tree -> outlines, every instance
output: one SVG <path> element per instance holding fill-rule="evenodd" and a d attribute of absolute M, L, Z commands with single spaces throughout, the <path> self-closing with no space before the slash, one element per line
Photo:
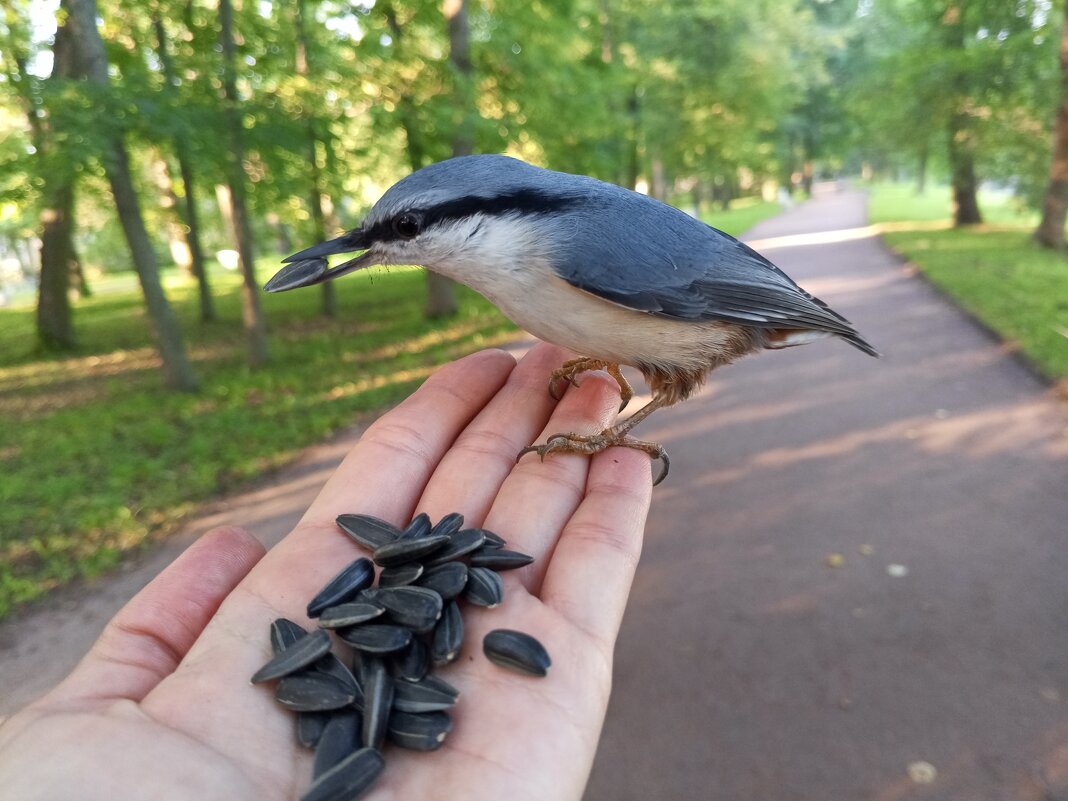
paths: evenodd
<path fill-rule="evenodd" d="M 231 0 L 219 0 L 220 35 L 223 54 L 222 79 L 225 115 L 229 137 L 230 150 L 228 183 L 230 199 L 230 212 L 239 253 L 243 280 L 242 291 L 243 322 L 247 338 L 249 364 L 254 368 L 263 366 L 269 359 L 266 327 L 259 299 L 260 288 L 255 273 L 253 238 L 246 197 L 244 168 L 245 154 L 243 121 L 239 106 L 236 65 L 237 57 L 233 33 L 233 8 Z"/>
<path fill-rule="evenodd" d="M 213 321 L 216 316 L 201 243 L 201 232 L 200 217 L 196 202 L 195 176 L 188 138 L 184 129 L 180 124 L 173 127 L 172 139 L 183 187 L 183 204 L 176 204 L 174 209 L 185 228 L 192 273 L 197 281 L 201 321 Z M 164 91 L 173 106 L 177 106 L 176 87 L 177 78 L 170 53 L 167 33 L 161 9 L 157 7 L 153 11 L 152 23 L 156 38 L 156 51 L 163 79 Z"/>
<path fill-rule="evenodd" d="M 103 133 L 101 159 L 114 197 L 117 213 L 123 228 L 145 299 L 152 332 L 162 358 L 165 381 L 170 388 L 190 392 L 197 388 L 197 382 L 185 352 L 177 319 L 162 289 L 156 256 L 144 224 L 121 130 L 113 129 Z M 105 103 L 109 87 L 108 65 L 102 40 L 96 26 L 97 12 L 95 0 L 63 0 L 61 7 L 69 16 L 69 25 L 79 70 L 88 82 L 99 90 Z"/>
<path fill-rule="evenodd" d="M 6 35 L 4 46 L 7 84 L 17 88 L 19 101 L 28 122 L 40 192 L 39 226 L 41 241 L 36 330 L 39 345 L 46 350 L 70 350 L 76 345 L 70 300 L 72 265 L 76 259 L 72 237 L 76 156 L 72 149 L 66 147 L 66 128 L 73 127 L 69 115 L 64 115 L 63 109 L 70 106 L 58 99 L 71 94 L 67 91 L 76 73 L 71 32 L 67 25 L 59 25 L 53 47 L 53 65 L 51 74 L 42 87 L 29 70 L 28 22 L 12 0 L 5 0 L 3 7 Z"/>
<path fill-rule="evenodd" d="M 1068 213 L 1068 4 L 1062 28 L 1060 55 L 1060 101 L 1057 107 L 1053 139 L 1053 153 L 1050 161 L 1049 180 L 1042 207 L 1042 218 L 1034 234 L 1035 241 L 1048 248 L 1061 249 L 1065 248 L 1065 226 Z"/>

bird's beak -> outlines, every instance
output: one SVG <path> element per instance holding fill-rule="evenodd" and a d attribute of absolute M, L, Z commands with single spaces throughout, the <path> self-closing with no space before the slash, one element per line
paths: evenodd
<path fill-rule="evenodd" d="M 334 254 L 365 250 L 369 247 L 368 239 L 361 229 L 356 229 L 332 240 L 318 244 L 282 259 L 286 266 L 270 279 L 264 286 L 266 292 L 279 292 L 317 284 L 374 264 L 368 252 L 330 269 L 326 257 Z"/>

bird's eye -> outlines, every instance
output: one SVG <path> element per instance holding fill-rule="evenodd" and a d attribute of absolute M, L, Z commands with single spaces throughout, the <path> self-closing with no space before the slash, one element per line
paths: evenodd
<path fill-rule="evenodd" d="M 418 235 L 420 231 L 420 224 L 419 220 L 415 215 L 409 214 L 404 214 L 393 220 L 393 230 L 399 236 L 406 239 L 411 239 Z"/>

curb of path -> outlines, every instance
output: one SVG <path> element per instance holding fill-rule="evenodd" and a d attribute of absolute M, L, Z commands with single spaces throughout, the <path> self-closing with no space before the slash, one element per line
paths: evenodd
<path fill-rule="evenodd" d="M 1030 358 L 1017 342 L 1007 337 L 965 306 L 951 293 L 939 285 L 925 272 L 921 266 L 893 247 L 887 242 L 883 234 L 879 234 L 878 238 L 881 247 L 912 276 L 919 278 L 941 298 L 949 303 L 966 317 L 973 326 L 992 342 L 1002 345 L 1006 355 L 1029 372 L 1039 382 L 1053 391 L 1062 400 L 1068 403 L 1068 378 L 1055 378 L 1048 375 Z"/>

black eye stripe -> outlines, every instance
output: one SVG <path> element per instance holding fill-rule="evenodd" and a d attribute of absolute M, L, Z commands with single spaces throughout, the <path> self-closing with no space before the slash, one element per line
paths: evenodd
<path fill-rule="evenodd" d="M 519 190 L 491 197 L 467 196 L 422 209 L 411 209 L 379 222 L 364 230 L 370 240 L 375 241 L 403 240 L 409 238 L 397 232 L 397 225 L 402 218 L 408 216 L 415 217 L 422 232 L 439 223 L 471 217 L 476 214 L 491 216 L 502 216 L 508 214 L 541 214 L 561 211 L 579 204 L 584 200 L 581 196 L 551 194 L 536 190 Z"/>

